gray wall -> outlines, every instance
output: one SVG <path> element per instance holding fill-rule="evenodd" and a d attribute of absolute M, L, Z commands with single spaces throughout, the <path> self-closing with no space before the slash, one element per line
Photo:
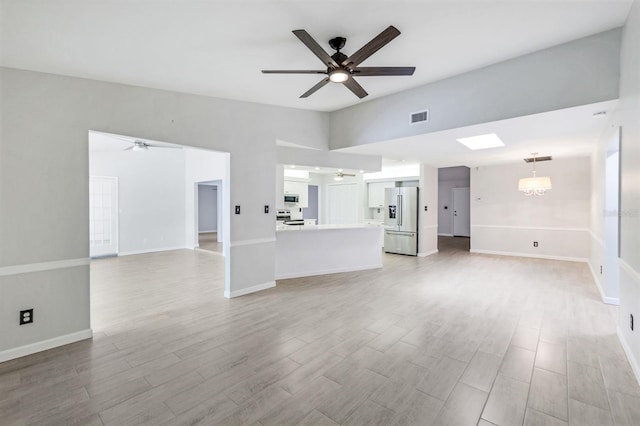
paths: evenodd
<path fill-rule="evenodd" d="M 198 228 L 199 232 L 213 232 L 217 231 L 217 191 L 215 186 L 211 185 L 206 185 L 200 184 L 198 187 Z"/>
<path fill-rule="evenodd" d="M 342 148 L 510 118 L 614 99 L 618 98 L 620 29 L 616 29 L 536 52 L 403 92 L 362 103 L 331 113 L 331 149 Z M 430 110 L 430 121 L 425 124 L 409 125 L 409 114 L 426 108 Z"/>
<path fill-rule="evenodd" d="M 88 130 L 95 130 L 230 152 L 230 205 L 242 205 L 242 215 L 231 215 L 230 253 L 226 274 L 230 293 L 274 281 L 274 236 L 273 215 L 263 213 L 264 198 L 274 202 L 276 152 L 275 140 L 282 139 L 320 149 L 327 149 L 328 114 L 261 105 L 12 69 L 2 68 L 0 72 L 1 125 L 0 167 L 0 351 L 89 330 L 88 203 Z M 35 324 L 26 328 L 17 326 L 18 310 L 36 306 Z"/>

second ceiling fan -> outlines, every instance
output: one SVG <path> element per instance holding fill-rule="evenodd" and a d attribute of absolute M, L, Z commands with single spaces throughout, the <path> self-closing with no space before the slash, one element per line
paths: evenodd
<path fill-rule="evenodd" d="M 340 51 L 346 43 L 346 37 L 336 37 L 329 41 L 329 46 L 337 52 L 330 56 L 305 30 L 294 30 L 293 32 L 323 63 L 327 67 L 326 70 L 261 70 L 266 74 L 323 74 L 328 76 L 299 97 L 306 98 L 330 82 L 341 83 L 361 99 L 369 95 L 353 77 L 376 76 L 402 76 L 413 75 L 416 67 L 361 67 L 357 66 L 400 34 L 394 26 L 390 26 L 349 57 Z"/>

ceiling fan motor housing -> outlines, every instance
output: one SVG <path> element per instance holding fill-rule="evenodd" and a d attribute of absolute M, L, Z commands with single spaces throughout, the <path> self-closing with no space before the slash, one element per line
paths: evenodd
<path fill-rule="evenodd" d="M 343 48 L 346 42 L 346 38 L 344 37 L 336 37 L 329 40 L 329 44 L 331 48 L 338 51 Z"/>

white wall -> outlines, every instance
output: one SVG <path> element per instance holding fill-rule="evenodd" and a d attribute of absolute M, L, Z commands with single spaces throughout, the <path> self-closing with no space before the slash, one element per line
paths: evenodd
<path fill-rule="evenodd" d="M 438 230 L 438 169 L 434 167 L 422 164 L 420 167 L 419 192 L 419 220 L 418 218 L 419 227 L 418 256 L 426 256 L 438 252 L 438 240 L 437 236 Z M 426 205 L 427 211 L 424 210 Z"/>
<path fill-rule="evenodd" d="M 217 202 L 217 188 L 213 185 L 199 184 L 198 189 L 198 232 L 216 232 L 218 227 Z"/>
<path fill-rule="evenodd" d="M 557 159 L 537 164 L 538 176 L 551 176 L 553 188 L 542 196 L 527 196 L 517 190 L 518 178 L 531 177 L 532 165 L 523 163 L 471 168 L 471 252 L 478 252 L 585 261 L 589 258 L 590 236 L 590 159 L 586 157 Z M 539 247 L 533 247 L 533 241 L 538 241 Z"/>
<path fill-rule="evenodd" d="M 184 196 L 184 178 L 185 174 L 184 153 L 183 149 L 150 149 L 142 152 L 124 151 L 91 152 L 89 158 L 89 174 L 96 176 L 118 176 L 119 240 L 119 254 L 123 255 L 180 248 L 184 248 L 184 230 L 185 212 L 183 204 Z"/>
<path fill-rule="evenodd" d="M 89 242 L 88 186 L 89 178 L 88 131 L 93 130 L 169 142 L 230 153 L 229 205 L 242 204 L 242 214 L 230 217 L 228 238 L 232 243 L 225 261 L 226 292 L 229 296 L 273 285 L 275 258 L 275 232 L 272 215 L 263 214 L 263 204 L 274 204 L 275 190 L 276 139 L 287 140 L 322 150 L 328 148 L 328 114 L 248 103 L 0 67 L 0 114 L 3 118 L 0 139 L 0 334 L 0 360 L 85 338 L 91 335 L 89 309 Z M 17 326 L 18 310 L 34 306 L 36 322 L 28 327 Z M 251 117 L 251 125 L 247 125 L 245 117 Z"/>
<path fill-rule="evenodd" d="M 640 38 L 640 1 L 635 0 L 622 33 L 622 45 L 620 59 L 620 97 L 618 112 L 619 123 L 622 127 L 621 148 L 620 229 L 620 313 L 619 329 L 622 342 L 638 380 L 640 380 L 640 329 L 630 330 L 629 323 L 629 315 L 633 313 L 635 318 L 640 318 L 640 265 L 640 171 L 640 90 L 640 50 L 637 45 Z"/>
<path fill-rule="evenodd" d="M 457 167 L 441 168 L 438 171 L 438 234 L 448 236 L 453 236 L 453 209 L 452 188 L 465 188 L 470 186 L 470 171 L 468 167 L 462 166 Z"/>

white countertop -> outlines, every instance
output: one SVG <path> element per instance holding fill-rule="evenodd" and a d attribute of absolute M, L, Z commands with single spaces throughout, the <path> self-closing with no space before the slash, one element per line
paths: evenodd
<path fill-rule="evenodd" d="M 320 225 L 276 225 L 276 232 L 286 232 L 295 231 L 293 232 L 308 231 L 332 230 L 343 229 L 357 229 L 370 228 L 374 229 L 381 228 L 383 224 L 377 225 L 379 224 L 324 224 Z"/>

